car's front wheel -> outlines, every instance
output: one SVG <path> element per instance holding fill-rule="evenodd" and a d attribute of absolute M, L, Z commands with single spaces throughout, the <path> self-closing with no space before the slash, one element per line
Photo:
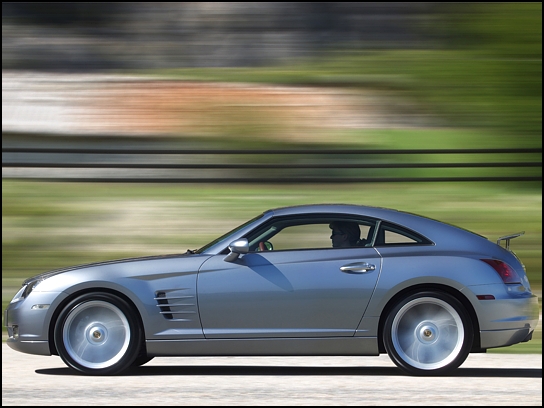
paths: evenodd
<path fill-rule="evenodd" d="M 142 339 L 142 333 L 138 319 L 127 302 L 120 298 L 108 293 L 88 293 L 78 297 L 65 306 L 57 320 L 54 332 L 54 341 L 59 355 L 68 366 L 82 373 L 94 375 L 115 375 L 127 369 L 136 359 L 140 350 Z"/>
<path fill-rule="evenodd" d="M 411 295 L 398 302 L 389 313 L 385 321 L 383 334 L 384 346 L 390 358 L 395 364 L 406 372 L 413 375 L 440 375 L 448 373 L 460 366 L 466 359 L 472 346 L 473 336 L 473 331 L 470 319 L 461 303 L 451 295 L 441 292 L 420 292 Z"/>

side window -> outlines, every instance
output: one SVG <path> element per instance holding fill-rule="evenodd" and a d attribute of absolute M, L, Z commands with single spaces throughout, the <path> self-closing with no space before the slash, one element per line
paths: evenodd
<path fill-rule="evenodd" d="M 292 217 L 279 218 L 248 234 L 247 238 L 249 242 L 250 251 L 254 252 L 278 250 L 328 249 L 342 247 L 361 247 L 370 246 L 369 236 L 373 233 L 376 220 L 324 214 L 317 214 L 312 216 Z"/>
<path fill-rule="evenodd" d="M 418 242 L 414 239 L 396 231 L 392 231 L 387 229 L 385 229 L 385 243 L 388 244 L 414 243 Z"/>
<path fill-rule="evenodd" d="M 316 248 L 331 248 L 330 231 L 327 224 L 309 224 L 307 225 L 298 225 L 286 227 L 280 232 L 269 240 L 273 246 L 273 250 L 305 249 Z"/>
<path fill-rule="evenodd" d="M 370 246 L 370 239 L 368 239 L 369 234 L 371 229 L 371 226 L 367 224 L 359 224 L 359 227 L 361 232 L 360 237 L 360 241 L 357 246 Z"/>
<path fill-rule="evenodd" d="M 429 240 L 422 236 L 414 232 L 401 227 L 386 223 L 381 223 L 374 246 L 401 245 L 432 244 Z"/>

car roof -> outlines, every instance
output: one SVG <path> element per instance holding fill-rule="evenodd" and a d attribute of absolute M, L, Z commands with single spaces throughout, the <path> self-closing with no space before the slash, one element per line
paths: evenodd
<path fill-rule="evenodd" d="M 275 216 L 292 215 L 319 213 L 332 213 L 345 214 L 364 215 L 377 218 L 382 218 L 390 216 L 399 212 L 398 210 L 389 208 L 350 204 L 343 204 L 331 203 L 329 204 L 311 204 L 291 206 L 281 207 L 268 210 L 264 213 L 271 213 Z"/>
<path fill-rule="evenodd" d="M 276 208 L 265 212 L 271 216 L 281 216 L 307 214 L 328 213 L 336 214 L 365 216 L 375 218 L 386 221 L 406 227 L 427 237 L 435 242 L 442 241 L 441 235 L 445 234 L 459 237 L 485 239 L 485 237 L 468 230 L 437 220 L 424 216 L 390 208 L 350 204 L 333 204 L 310 204 Z"/>

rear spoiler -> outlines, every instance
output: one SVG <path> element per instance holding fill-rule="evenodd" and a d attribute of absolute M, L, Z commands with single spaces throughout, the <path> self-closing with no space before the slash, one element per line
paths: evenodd
<path fill-rule="evenodd" d="M 497 245 L 501 246 L 500 245 L 500 241 L 505 241 L 505 248 L 508 250 L 510 250 L 510 240 L 517 237 L 521 236 L 525 234 L 525 230 L 521 232 L 517 233 L 501 237 L 497 240 Z"/>

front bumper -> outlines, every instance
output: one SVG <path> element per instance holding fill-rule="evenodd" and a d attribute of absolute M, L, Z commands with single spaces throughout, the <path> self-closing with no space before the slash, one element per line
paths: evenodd
<path fill-rule="evenodd" d="M 67 295 L 61 292 L 41 292 L 33 291 L 28 297 L 9 304 L 4 313 L 4 320 L 8 333 L 7 345 L 14 350 L 29 354 L 46 355 L 52 355 L 49 345 L 49 329 L 54 311 L 58 305 Z"/>

